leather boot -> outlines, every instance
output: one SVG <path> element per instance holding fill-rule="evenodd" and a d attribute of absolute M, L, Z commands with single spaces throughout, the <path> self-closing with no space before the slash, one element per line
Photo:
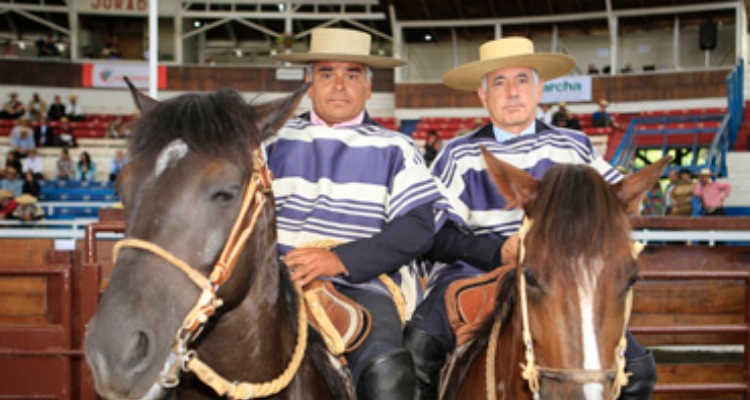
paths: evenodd
<path fill-rule="evenodd" d="M 629 384 L 622 388 L 619 400 L 647 400 L 651 399 L 657 377 L 656 363 L 650 350 L 646 354 L 638 358 L 627 360 L 626 367 L 626 372 L 632 373 L 629 379 Z"/>
<path fill-rule="evenodd" d="M 411 351 L 414 361 L 415 373 L 417 380 L 417 400 L 436 400 L 439 396 L 441 372 L 447 358 L 448 351 L 443 343 L 435 337 L 422 330 L 416 329 L 407 325 L 404 332 L 404 346 Z"/>
<path fill-rule="evenodd" d="M 414 400 L 415 392 L 414 366 L 411 355 L 407 349 L 398 349 L 381 355 L 368 363 L 362 370 L 356 383 L 356 390 L 357 400 Z"/>

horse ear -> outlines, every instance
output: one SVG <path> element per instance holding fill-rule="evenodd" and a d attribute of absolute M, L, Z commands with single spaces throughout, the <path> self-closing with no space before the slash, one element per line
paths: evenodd
<path fill-rule="evenodd" d="M 523 208 L 528 214 L 530 205 L 536 197 L 539 183 L 534 177 L 524 171 L 498 159 L 491 154 L 484 146 L 480 146 L 484 158 L 491 176 L 500 193 L 505 197 L 508 202 L 508 208 Z"/>
<path fill-rule="evenodd" d="M 292 95 L 265 103 L 253 106 L 260 117 L 256 123 L 264 140 L 276 133 L 293 114 L 297 108 L 303 96 L 309 88 L 310 84 L 306 83 L 296 90 Z"/>
<path fill-rule="evenodd" d="M 143 114 L 153 108 L 159 103 L 158 100 L 152 98 L 144 94 L 135 87 L 132 83 L 127 77 L 123 77 L 130 91 L 136 105 L 139 110 Z"/>
<path fill-rule="evenodd" d="M 619 198 L 626 206 L 628 212 L 637 212 L 639 204 L 643 195 L 649 191 L 659 179 L 663 170 L 668 164 L 672 160 L 672 156 L 665 156 L 656 162 L 628 176 L 622 181 L 615 185 L 615 189 Z"/>

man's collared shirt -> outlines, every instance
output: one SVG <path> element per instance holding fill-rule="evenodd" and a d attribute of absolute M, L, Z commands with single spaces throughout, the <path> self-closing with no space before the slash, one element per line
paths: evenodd
<path fill-rule="evenodd" d="M 519 134 L 514 134 L 501 129 L 493 124 L 492 126 L 494 135 L 496 139 L 500 144 L 506 141 L 516 137 L 520 135 L 531 134 L 536 133 L 535 124 L 536 126 L 535 120 L 526 128 Z"/>
<path fill-rule="evenodd" d="M 331 128 L 346 127 L 360 125 L 364 122 L 365 112 L 364 110 L 357 116 L 351 120 L 340 123 L 335 124 L 330 126 Z M 310 111 L 310 119 L 312 123 L 316 125 L 329 126 L 323 119 L 319 117 L 312 108 Z"/>

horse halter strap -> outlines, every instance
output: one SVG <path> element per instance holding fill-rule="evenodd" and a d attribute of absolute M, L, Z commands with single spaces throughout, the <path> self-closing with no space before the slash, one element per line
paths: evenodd
<path fill-rule="evenodd" d="M 245 245 L 256 225 L 271 190 L 271 173 L 267 168 L 261 152 L 256 150 L 254 160 L 254 168 L 245 192 L 239 213 L 220 256 L 208 278 L 204 277 L 188 264 L 156 244 L 136 238 L 128 238 L 118 241 L 114 248 L 113 257 L 116 262 L 120 249 L 127 247 L 148 251 L 160 257 L 182 271 L 202 292 L 196 304 L 185 318 L 175 337 L 175 343 L 163 369 L 157 384 L 165 388 L 173 388 L 179 384 L 179 370 L 194 372 L 205 384 L 211 387 L 221 396 L 227 396 L 233 399 L 249 399 L 271 396 L 281 391 L 290 383 L 300 366 L 304 356 L 307 340 L 307 316 L 302 302 L 301 289 L 296 285 L 299 295 L 298 333 L 297 342 L 289 364 L 283 373 L 273 380 L 262 384 L 240 383 L 231 383 L 220 376 L 198 358 L 195 350 L 188 350 L 187 345 L 198 337 L 207 321 L 224 302 L 216 296 L 221 285 L 228 280 Z M 244 222 L 250 214 L 249 223 Z"/>
<path fill-rule="evenodd" d="M 540 378 L 546 378 L 561 381 L 571 381 L 577 384 L 612 382 L 613 398 L 618 398 L 622 387 L 628 384 L 628 378 L 630 374 L 625 372 L 625 352 L 627 345 L 626 332 L 632 309 L 632 288 L 627 291 L 625 309 L 624 313 L 625 317 L 621 336 L 615 349 L 615 359 L 613 367 L 605 370 L 559 369 L 539 366 L 536 362 L 529 320 L 525 275 L 519 271 L 519 293 L 523 328 L 522 335 L 525 351 L 525 364 L 521 363 L 522 377 L 527 382 L 535 400 L 540 399 Z M 496 352 L 496 344 L 500 331 L 500 322 L 496 321 L 491 331 L 490 346 L 487 353 L 486 388 L 488 400 L 496 400 L 495 371 L 494 356 Z M 519 263 L 525 259 L 525 251 L 524 240 L 532 224 L 530 219 L 524 217 L 519 233 Z M 643 244 L 639 242 L 633 242 L 631 252 L 635 259 L 643 248 Z"/>

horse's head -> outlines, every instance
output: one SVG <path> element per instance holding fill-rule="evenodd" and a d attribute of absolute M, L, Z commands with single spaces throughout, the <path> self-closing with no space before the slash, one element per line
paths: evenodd
<path fill-rule="evenodd" d="M 532 390 L 547 399 L 611 399 L 616 379 L 622 381 L 623 358 L 617 354 L 624 349 L 624 331 L 630 314 L 631 288 L 638 278 L 636 258 L 639 247 L 631 241 L 631 229 L 627 212 L 658 179 L 663 168 L 670 161 L 668 157 L 627 177 L 619 184 L 609 185 L 594 168 L 583 165 L 558 165 L 549 169 L 539 182 L 523 171 L 493 157 L 483 148 L 485 159 L 495 183 L 511 205 L 524 208 L 526 219 L 520 231 L 518 267 L 516 276 L 517 300 L 514 314 L 523 327 L 525 362 L 524 374 Z"/>
<path fill-rule="evenodd" d="M 130 160 L 118 178 L 117 188 L 124 205 L 127 238 L 116 246 L 116 260 L 110 283 L 88 328 L 86 354 L 95 376 L 97 391 L 105 397 L 120 398 L 159 397 L 179 371 L 179 363 L 175 367 L 173 347 L 186 345 L 195 333 L 185 329 L 186 325 L 200 323 L 213 312 L 213 307 L 227 313 L 242 302 L 252 284 L 277 277 L 275 231 L 269 178 L 261 156 L 261 144 L 278 130 L 293 112 L 305 91 L 305 86 L 289 97 L 251 107 L 234 91 L 223 91 L 207 94 L 186 94 L 160 103 L 130 88 L 142 113 L 134 127 L 128 148 Z M 251 266 L 268 265 L 274 268 L 233 268 L 234 264 Z"/>

